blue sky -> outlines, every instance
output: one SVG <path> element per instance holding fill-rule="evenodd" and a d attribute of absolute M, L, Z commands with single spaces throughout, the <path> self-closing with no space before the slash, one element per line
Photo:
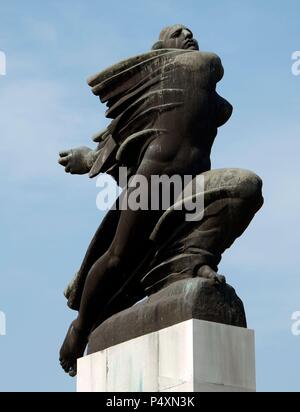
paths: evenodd
<path fill-rule="evenodd" d="M 224 255 L 220 270 L 244 301 L 249 325 L 256 333 L 257 385 L 259 391 L 300 391 L 300 338 L 291 334 L 291 314 L 300 309 L 299 244 L 299 194 L 300 78 L 291 74 L 291 53 L 300 49 L 299 23 L 300 5 L 297 0 L 244 1 L 232 0 L 191 0 L 187 3 L 175 0 L 116 0 L 108 2 L 103 0 L 23 1 L 0 2 L 0 49 L 7 54 L 7 76 L 0 76 L 0 148 L 1 152 L 0 173 L 1 230 L 0 235 L 0 311 L 5 312 L 7 320 L 7 336 L 0 336 L 0 391 L 75 391 L 75 382 L 61 372 L 58 362 L 58 351 L 68 325 L 75 315 L 66 306 L 62 291 L 79 266 L 89 241 L 104 214 L 96 209 L 97 186 L 95 181 L 84 177 L 66 175 L 57 163 L 58 150 L 83 145 L 91 145 L 90 136 L 105 126 L 104 109 L 85 84 L 88 76 L 124 58 L 149 50 L 163 26 L 179 22 L 191 27 L 202 49 L 220 54 L 225 68 L 225 76 L 219 86 L 220 93 L 234 105 L 234 113 L 229 123 L 220 130 L 212 152 L 212 167 L 240 167 L 253 170 L 264 179 L 265 205 L 242 238 Z"/>

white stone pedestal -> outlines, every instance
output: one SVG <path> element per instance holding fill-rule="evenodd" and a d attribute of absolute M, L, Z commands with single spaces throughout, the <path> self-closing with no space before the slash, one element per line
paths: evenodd
<path fill-rule="evenodd" d="M 255 376 L 254 332 L 250 330 L 226 325 L 192 319 L 156 332 L 148 334 L 85 357 L 78 360 L 77 392 L 219 392 L 256 391 Z"/>

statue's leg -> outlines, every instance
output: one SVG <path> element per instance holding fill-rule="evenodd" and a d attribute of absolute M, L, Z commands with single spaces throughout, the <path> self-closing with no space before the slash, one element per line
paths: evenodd
<path fill-rule="evenodd" d="M 68 306 L 72 309 L 79 310 L 82 293 L 87 276 L 94 263 L 107 251 L 114 237 L 120 216 L 120 210 L 116 209 L 116 210 L 113 209 L 108 211 L 108 212 L 102 221 L 89 245 L 79 271 L 70 283 L 65 291 L 65 295 L 68 300 Z"/>
<path fill-rule="evenodd" d="M 263 206 L 262 185 L 262 181 L 257 175 L 250 171 L 241 169 L 219 169 L 204 173 L 205 187 L 205 195 L 204 197 L 207 219 L 206 223 L 204 218 L 203 227 L 212 228 L 217 232 L 211 243 L 212 250 L 216 250 L 220 255 L 228 248 L 229 248 L 236 239 L 241 236 L 248 226 L 256 213 Z"/>
<path fill-rule="evenodd" d="M 157 244 L 159 249 L 143 278 L 142 283 L 148 293 L 152 293 L 173 282 L 180 279 L 194 276 L 207 277 L 217 277 L 218 266 L 223 252 L 243 233 L 263 203 L 261 178 L 251 172 L 239 169 L 224 169 L 210 171 L 203 174 L 204 178 L 204 212 L 203 217 L 200 221 L 186 222 L 184 212 L 176 211 L 165 214 L 156 228 L 152 237 Z M 165 237 L 165 233 L 173 233 L 171 240 Z M 170 231 L 176 226 L 176 231 Z"/>
<path fill-rule="evenodd" d="M 153 242 L 149 239 L 150 235 L 163 212 L 160 210 L 155 211 L 149 210 L 133 210 L 129 209 L 121 211 L 120 216 L 113 241 L 105 253 L 95 262 L 90 270 L 85 282 L 83 293 L 81 299 L 78 317 L 72 324 L 68 332 L 60 353 L 60 358 L 63 368 L 68 372 L 75 367 L 77 358 L 82 356 L 86 345 L 88 336 L 94 325 L 98 320 L 102 313 L 106 313 L 108 304 L 113 296 L 119 291 L 139 264 L 143 262 L 144 258 L 153 247 Z M 144 167 L 142 163 L 136 175 L 143 175 L 149 183 L 153 175 L 163 175 L 165 168 L 156 162 L 146 161 Z M 148 198 L 148 209 L 151 202 L 151 190 L 150 182 L 146 188 L 147 192 L 143 194 Z M 134 281 L 132 285 L 134 289 L 129 291 L 134 297 L 137 293 L 136 284 Z M 134 190 L 129 188 L 128 193 L 128 198 Z M 114 313 L 113 309 L 110 305 L 109 312 Z M 120 306 L 116 306 L 117 311 Z"/>

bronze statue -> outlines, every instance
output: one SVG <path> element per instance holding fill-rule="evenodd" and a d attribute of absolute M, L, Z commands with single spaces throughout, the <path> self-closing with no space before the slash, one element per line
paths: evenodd
<path fill-rule="evenodd" d="M 108 108 L 106 116 L 112 120 L 107 129 L 97 134 L 94 139 L 98 145 L 95 151 L 85 147 L 61 152 L 59 163 L 65 167 L 65 171 L 74 174 L 88 174 L 91 178 L 101 173 L 108 173 L 118 181 L 118 171 L 120 167 L 127 167 L 129 179 L 141 174 L 148 181 L 154 176 L 190 175 L 194 180 L 201 175 L 204 180 L 204 207 L 203 218 L 199 221 L 186 222 L 183 213 L 173 208 L 151 210 L 151 193 L 148 193 L 149 210 L 121 210 L 117 207 L 111 209 L 104 218 L 87 251 L 80 270 L 65 292 L 70 307 L 78 311 L 78 317 L 72 322 L 60 352 L 60 361 L 64 370 L 72 376 L 76 375 L 76 360 L 83 355 L 91 333 L 106 320 L 130 307 L 141 299 L 164 290 L 170 285 L 193 278 L 208 279 L 211 285 L 225 285 L 225 278 L 217 273 L 222 253 L 241 235 L 263 203 L 261 179 L 252 172 L 236 169 L 211 170 L 210 153 L 218 128 L 227 122 L 232 112 L 232 105 L 216 93 L 216 84 L 223 78 L 223 69 L 220 58 L 216 54 L 201 52 L 191 31 L 183 25 L 175 25 L 164 29 L 150 52 L 125 60 L 90 78 L 88 82 L 93 92 Z M 210 307 L 208 319 L 245 326 L 245 319 L 242 314 L 237 320 L 214 318 L 214 308 Z M 131 195 L 132 187 L 123 186 L 123 194 Z M 192 196 L 199 196 L 196 189 Z M 175 204 L 175 195 L 170 194 Z"/>

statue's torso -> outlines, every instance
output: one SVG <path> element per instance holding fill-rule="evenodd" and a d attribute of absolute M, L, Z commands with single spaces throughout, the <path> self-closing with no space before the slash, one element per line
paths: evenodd
<path fill-rule="evenodd" d="M 143 160 L 144 155 L 149 160 L 164 163 L 171 173 L 182 173 L 197 174 L 210 169 L 210 154 L 212 145 L 217 133 L 217 128 L 229 119 L 231 112 L 231 106 L 216 93 L 216 85 L 223 75 L 223 69 L 220 59 L 214 54 L 195 51 L 171 49 L 160 52 L 152 52 L 145 55 L 137 56 L 120 63 L 93 77 L 89 82 L 93 89 L 94 94 L 98 95 L 102 102 L 106 102 L 108 107 L 107 116 L 113 120 L 107 129 L 119 148 L 116 161 L 135 170 Z M 101 166 L 102 162 L 96 171 L 105 171 Z M 111 152 L 112 162 L 116 153 Z"/>
<path fill-rule="evenodd" d="M 222 78 L 223 70 L 220 59 L 215 54 L 195 52 L 179 55 L 175 58 L 172 67 L 165 74 L 162 69 L 162 82 L 155 87 L 162 90 L 179 89 L 183 90 L 183 105 L 162 113 L 158 116 L 154 127 L 167 131 L 150 145 L 150 157 L 163 160 L 173 158 L 173 164 L 170 164 L 170 169 L 175 169 L 179 166 L 185 171 L 189 170 L 193 174 L 201 173 L 210 169 L 210 154 L 212 145 L 216 136 L 220 113 L 223 109 L 220 105 L 220 96 L 215 92 L 217 82 Z M 221 101 L 221 106 L 227 104 Z"/>

